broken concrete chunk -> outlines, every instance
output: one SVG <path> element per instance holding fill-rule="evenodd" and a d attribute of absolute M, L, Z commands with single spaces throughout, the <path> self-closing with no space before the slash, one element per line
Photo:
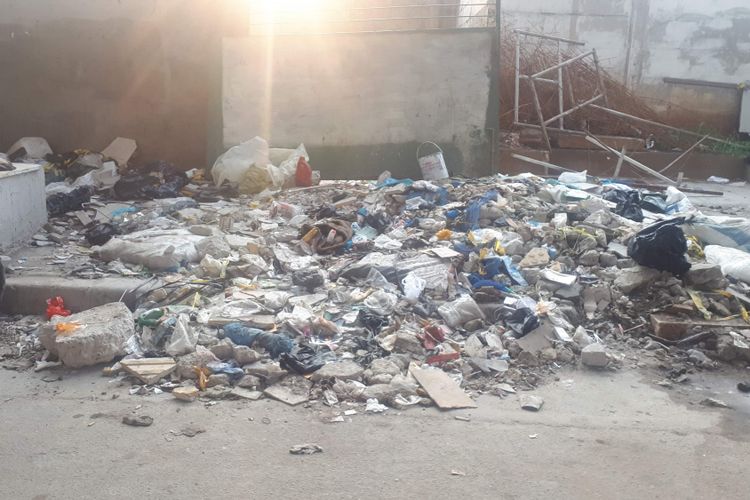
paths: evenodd
<path fill-rule="evenodd" d="M 128 415 L 123 417 L 122 423 L 130 426 L 141 427 L 145 427 L 149 426 L 153 424 L 153 418 L 149 416 L 145 415 L 132 416 Z"/>
<path fill-rule="evenodd" d="M 266 361 L 260 361 L 243 367 L 246 374 L 249 375 L 253 375 L 261 378 L 265 380 L 267 384 L 272 384 L 286 376 L 287 372 L 281 368 L 278 362 Z"/>
<path fill-rule="evenodd" d="M 234 358 L 238 365 L 242 366 L 254 363 L 260 360 L 261 358 L 260 354 L 256 351 L 246 346 L 234 346 L 233 351 Z"/>
<path fill-rule="evenodd" d="M 182 379 L 197 379 L 196 368 L 204 368 L 208 363 L 220 361 L 210 350 L 202 346 L 196 346 L 196 351 L 187 355 L 180 357 L 177 362 L 177 375 Z"/>
<path fill-rule="evenodd" d="M 527 268 L 544 266 L 550 262 L 549 254 L 547 250 L 541 247 L 537 247 L 530 250 L 524 257 L 521 261 L 519 265 L 522 268 Z"/>
<path fill-rule="evenodd" d="M 195 243 L 195 247 L 201 260 L 207 255 L 209 255 L 216 259 L 220 259 L 228 257 L 231 255 L 231 249 L 223 237 L 219 236 L 212 236 Z"/>
<path fill-rule="evenodd" d="M 604 345 L 597 343 L 589 345 L 582 349 L 581 356 L 582 364 L 589 367 L 602 368 L 607 366 L 609 360 Z"/>
<path fill-rule="evenodd" d="M 417 338 L 416 333 L 409 331 L 402 330 L 396 333 L 395 341 L 393 345 L 393 349 L 395 352 L 415 354 L 416 355 L 424 355 L 424 349 L 422 346 L 421 341 Z"/>
<path fill-rule="evenodd" d="M 598 263 L 599 265 L 600 253 L 598 250 L 588 250 L 581 255 L 579 259 L 579 263 L 584 266 L 596 266 Z"/>
<path fill-rule="evenodd" d="M 245 375 L 235 384 L 239 387 L 252 389 L 253 388 L 262 387 L 262 381 L 259 377 L 252 375 Z"/>
<path fill-rule="evenodd" d="M 537 396 L 526 394 L 520 395 L 520 402 L 521 408 L 528 411 L 537 412 L 541 409 L 544 403 L 543 398 Z"/>
<path fill-rule="evenodd" d="M 436 403 L 439 408 L 444 409 L 476 408 L 476 404 L 461 388 L 457 383 L 441 370 L 428 368 L 424 369 L 412 366 L 409 371 L 416 379 L 432 400 Z"/>
<path fill-rule="evenodd" d="M 346 360 L 329 363 L 327 364 L 312 374 L 311 379 L 316 382 L 326 379 L 351 380 L 356 380 L 361 378 L 364 372 L 364 369 L 354 361 Z"/>
<path fill-rule="evenodd" d="M 624 269 L 620 272 L 614 282 L 615 285 L 623 292 L 628 294 L 655 281 L 661 274 L 659 271 L 641 266 L 635 266 L 635 267 Z"/>
<path fill-rule="evenodd" d="M 607 268 L 608 267 L 616 267 L 618 262 L 618 258 L 614 255 L 609 253 L 601 253 L 599 256 L 599 264 L 603 267 Z"/>
<path fill-rule="evenodd" d="M 205 387 L 209 388 L 219 386 L 230 386 L 231 384 L 229 375 L 221 373 L 219 374 L 213 374 L 209 376 Z"/>
<path fill-rule="evenodd" d="M 177 366 L 176 362 L 171 358 L 147 358 L 143 359 L 123 359 L 119 364 L 125 372 L 137 378 L 145 384 L 154 384 L 174 371 Z"/>
<path fill-rule="evenodd" d="M 234 358 L 234 351 L 235 347 L 233 342 L 228 339 L 223 339 L 218 343 L 210 347 L 209 349 L 218 359 L 223 360 L 229 360 Z"/>
<path fill-rule="evenodd" d="M 66 317 L 55 316 L 50 322 L 42 327 L 39 335 L 42 345 L 52 354 L 57 356 L 68 367 L 77 368 L 111 361 L 114 357 L 127 355 L 125 347 L 126 343 L 135 333 L 135 326 L 132 314 L 124 303 L 111 303 Z M 58 330 L 57 325 L 62 323 L 76 325 L 71 332 Z"/>
<path fill-rule="evenodd" d="M 201 236 L 205 236 L 208 237 L 214 235 L 214 230 L 212 226 L 204 225 L 194 225 L 189 228 L 191 233 Z"/>
<path fill-rule="evenodd" d="M 725 288 L 729 284 L 725 278 L 719 265 L 707 263 L 692 264 L 691 269 L 687 272 L 684 278 L 686 284 L 699 289 L 709 291 Z"/>
<path fill-rule="evenodd" d="M 283 402 L 289 405 L 294 406 L 305 402 L 310 399 L 310 390 L 313 384 L 303 376 L 293 375 L 286 378 L 280 382 L 266 389 L 263 393 L 272 398 Z"/>
<path fill-rule="evenodd" d="M 172 395 L 178 400 L 191 402 L 195 400 L 198 396 L 200 392 L 197 387 L 191 386 L 186 387 L 178 387 L 172 390 Z"/>

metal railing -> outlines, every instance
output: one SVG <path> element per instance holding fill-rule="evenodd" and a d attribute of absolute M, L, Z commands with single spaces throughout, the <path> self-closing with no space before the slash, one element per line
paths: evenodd
<path fill-rule="evenodd" d="M 496 24 L 495 9 L 495 0 L 476 0 L 464 2 L 457 0 L 333 0 L 321 0 L 311 3 L 300 2 L 296 5 L 272 2 L 265 0 L 249 0 L 250 34 L 322 34 L 425 30 L 439 30 L 465 28 L 494 28 Z"/>

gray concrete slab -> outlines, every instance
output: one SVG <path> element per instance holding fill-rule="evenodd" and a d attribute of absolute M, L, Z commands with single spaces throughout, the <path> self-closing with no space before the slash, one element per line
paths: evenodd
<path fill-rule="evenodd" d="M 46 310 L 46 300 L 51 297 L 59 296 L 64 299 L 66 307 L 73 312 L 78 312 L 111 302 L 124 301 L 132 310 L 137 296 L 149 287 L 153 286 L 155 282 L 144 285 L 149 279 L 136 278 L 114 277 L 92 280 L 43 275 L 8 276 L 0 308 L 2 312 L 9 314 L 40 315 Z M 136 292 L 131 292 L 142 285 L 144 286 Z"/>

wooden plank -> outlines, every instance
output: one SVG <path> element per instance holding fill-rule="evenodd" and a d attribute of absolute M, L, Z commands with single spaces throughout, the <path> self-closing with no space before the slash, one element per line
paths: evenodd
<path fill-rule="evenodd" d="M 439 408 L 444 409 L 477 408 L 476 403 L 461 389 L 459 385 L 444 372 L 438 369 L 422 369 L 413 364 L 410 368 L 411 373 Z"/>
<path fill-rule="evenodd" d="M 171 358 L 149 358 L 145 359 L 135 359 L 123 360 L 120 363 L 124 371 L 140 380 L 146 384 L 154 384 L 171 373 L 176 369 L 176 362 Z"/>

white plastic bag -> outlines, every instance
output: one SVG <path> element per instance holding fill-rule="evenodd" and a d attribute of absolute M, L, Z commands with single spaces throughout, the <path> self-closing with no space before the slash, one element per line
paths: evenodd
<path fill-rule="evenodd" d="M 185 262 L 198 262 L 199 256 L 194 244 L 205 238 L 193 234 L 186 230 L 181 229 L 171 230 L 149 229 L 113 238 L 97 250 L 99 258 L 106 262 L 119 259 L 123 262 L 145 266 L 154 271 L 176 270 Z"/>
<path fill-rule="evenodd" d="M 414 304 L 418 301 L 426 285 L 426 281 L 418 276 L 415 272 L 411 271 L 402 281 L 402 285 L 405 297 L 410 302 Z"/>
<path fill-rule="evenodd" d="M 562 172 L 558 178 L 558 181 L 564 184 L 570 184 L 587 183 L 587 171 L 582 172 Z"/>
<path fill-rule="evenodd" d="M 166 347 L 166 353 L 171 356 L 180 356 L 194 352 L 197 342 L 197 335 L 189 323 L 189 316 L 186 314 L 179 314 L 169 343 Z"/>
<path fill-rule="evenodd" d="M 719 265 L 724 275 L 729 276 L 750 284 L 750 254 L 741 250 L 714 245 L 709 245 L 704 248 L 707 262 Z"/>
<path fill-rule="evenodd" d="M 211 173 L 216 185 L 220 186 L 224 181 L 228 181 L 233 184 L 239 184 L 245 176 L 252 165 L 257 165 L 263 167 L 269 164 L 269 149 L 268 144 L 262 137 L 256 137 L 230 149 L 218 158 L 212 168 Z"/>
<path fill-rule="evenodd" d="M 438 308 L 438 312 L 445 321 L 447 325 L 453 328 L 461 327 L 466 323 L 475 319 L 485 319 L 484 314 L 471 296 L 465 295 L 450 303 L 445 303 Z"/>

